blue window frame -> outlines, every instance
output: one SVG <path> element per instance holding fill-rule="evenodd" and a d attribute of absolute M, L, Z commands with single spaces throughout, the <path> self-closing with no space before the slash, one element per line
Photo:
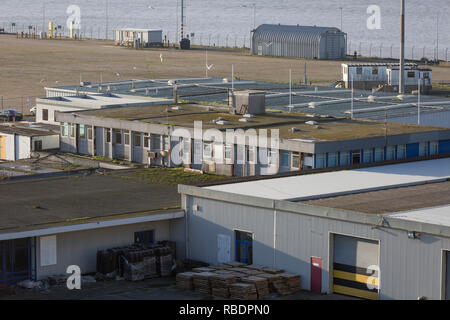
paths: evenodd
<path fill-rule="evenodd" d="M 154 242 L 154 230 L 149 230 L 145 231 L 135 232 L 134 237 L 135 243 L 140 244 L 153 244 Z"/>
<path fill-rule="evenodd" d="M 253 263 L 253 258 L 252 260 L 253 252 L 253 237 L 252 233 L 245 232 L 236 230 L 235 233 L 235 239 L 236 243 L 235 252 L 235 260 L 249 265 Z"/>
<path fill-rule="evenodd" d="M 36 242 L 35 238 L 24 238 L 20 239 L 16 239 L 12 240 L 0 241 L 0 287 L 6 287 L 28 279 L 36 279 L 36 267 L 35 250 Z"/>

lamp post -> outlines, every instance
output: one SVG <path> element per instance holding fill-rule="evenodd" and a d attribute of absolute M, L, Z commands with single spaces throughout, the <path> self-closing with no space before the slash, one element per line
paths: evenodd
<path fill-rule="evenodd" d="M 404 69 L 405 71 L 404 64 L 405 60 L 404 60 L 405 38 L 405 32 L 404 28 L 405 24 L 405 0 L 401 0 L 401 17 L 400 34 L 401 32 L 400 41 L 401 42 L 400 49 L 400 65 L 399 86 L 399 94 L 403 94 L 405 92 L 404 75 Z"/>

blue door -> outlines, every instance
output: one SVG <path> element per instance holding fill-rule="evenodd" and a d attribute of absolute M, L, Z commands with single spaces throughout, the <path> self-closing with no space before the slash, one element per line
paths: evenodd
<path fill-rule="evenodd" d="M 412 144 L 407 144 L 406 147 L 406 158 L 411 158 L 418 157 L 419 155 L 419 143 L 416 143 Z"/>

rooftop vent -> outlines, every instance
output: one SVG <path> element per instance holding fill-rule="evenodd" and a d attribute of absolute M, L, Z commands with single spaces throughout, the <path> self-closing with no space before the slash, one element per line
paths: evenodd
<path fill-rule="evenodd" d="M 243 117 L 246 118 L 254 118 L 256 117 L 252 114 L 244 114 Z"/>
<path fill-rule="evenodd" d="M 311 102 L 308 104 L 308 108 L 313 109 L 316 107 L 316 103 L 315 102 Z"/>
<path fill-rule="evenodd" d="M 180 106 L 175 106 L 171 108 L 173 109 L 172 110 L 182 111 L 185 109 Z"/>
<path fill-rule="evenodd" d="M 301 130 L 295 127 L 292 127 L 291 130 L 292 133 L 298 132 Z"/>
<path fill-rule="evenodd" d="M 239 122 L 250 122 L 253 121 L 249 118 L 241 118 L 240 117 Z"/>
<path fill-rule="evenodd" d="M 368 102 L 375 102 L 376 97 L 372 95 L 368 96 Z"/>
<path fill-rule="evenodd" d="M 308 121 L 306 122 L 305 123 L 305 124 L 312 125 L 318 125 L 318 122 L 314 121 Z"/>

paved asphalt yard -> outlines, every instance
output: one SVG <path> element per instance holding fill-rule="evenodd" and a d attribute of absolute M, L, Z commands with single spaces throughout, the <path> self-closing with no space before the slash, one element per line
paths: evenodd
<path fill-rule="evenodd" d="M 65 285 L 57 285 L 45 290 L 14 288 L 10 294 L 4 294 L 0 296 L 0 300 L 227 300 L 220 298 L 215 298 L 211 296 L 198 293 L 194 291 L 181 290 L 176 288 L 175 281 L 175 277 L 168 277 L 164 278 L 157 278 L 134 282 L 122 280 L 114 281 L 105 281 L 93 283 L 83 283 L 80 290 L 68 290 Z M 264 299 L 271 300 L 330 300 L 355 299 L 349 297 L 338 295 L 324 295 L 302 290 L 295 294 L 281 297 L 276 295 L 269 296 Z"/>

